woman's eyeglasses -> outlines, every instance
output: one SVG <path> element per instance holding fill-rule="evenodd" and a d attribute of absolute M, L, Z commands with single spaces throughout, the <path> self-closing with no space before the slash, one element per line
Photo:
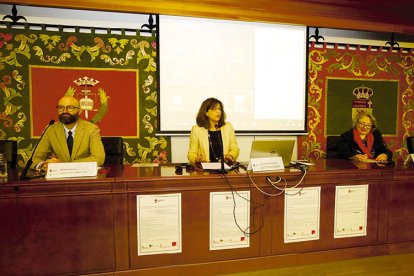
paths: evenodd
<path fill-rule="evenodd" d="M 75 106 L 69 105 L 67 106 L 59 105 L 57 106 L 56 107 L 56 108 L 58 112 L 62 112 L 66 109 L 69 112 L 71 112 L 75 110 L 75 109 L 79 109 L 80 108 Z"/>
<path fill-rule="evenodd" d="M 372 127 L 372 124 L 367 124 L 362 122 L 358 122 L 359 125 L 363 127 L 370 128 Z"/>
<path fill-rule="evenodd" d="M 222 108 L 220 107 L 213 107 L 211 108 L 210 109 L 210 110 L 215 111 L 220 110 L 218 111 L 222 111 Z"/>

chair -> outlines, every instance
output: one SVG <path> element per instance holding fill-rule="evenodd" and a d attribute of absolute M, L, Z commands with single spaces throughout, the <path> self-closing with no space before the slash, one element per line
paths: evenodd
<path fill-rule="evenodd" d="M 411 154 L 413 154 L 414 152 L 414 136 L 409 136 L 411 137 L 407 137 L 406 139 L 408 152 Z"/>
<path fill-rule="evenodd" d="M 327 148 L 326 153 L 327 151 L 326 158 L 329 159 L 333 159 L 342 158 L 338 149 L 338 145 L 341 141 L 342 140 L 341 136 L 337 136 L 333 135 L 331 136 L 327 136 Z"/>
<path fill-rule="evenodd" d="M 17 164 L 17 141 L 9 140 L 0 140 L 0 153 L 3 153 L 5 157 L 7 160 L 9 168 L 16 168 Z"/>
<path fill-rule="evenodd" d="M 106 155 L 104 164 L 123 164 L 123 138 L 121 137 L 101 137 L 102 142 L 104 146 L 105 151 L 105 155 Z"/>

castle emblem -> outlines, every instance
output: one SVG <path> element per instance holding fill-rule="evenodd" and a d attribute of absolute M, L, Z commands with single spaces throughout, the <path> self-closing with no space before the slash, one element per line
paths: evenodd
<path fill-rule="evenodd" d="M 102 120 L 108 110 L 108 104 L 109 96 L 106 96 L 106 92 L 101 88 L 95 86 L 100 83 L 100 81 L 89 77 L 85 76 L 72 81 L 82 90 L 78 93 L 75 88 L 69 87 L 65 95 L 73 96 L 79 99 L 80 109 L 84 111 L 83 113 L 86 119 L 93 123 L 96 123 Z"/>

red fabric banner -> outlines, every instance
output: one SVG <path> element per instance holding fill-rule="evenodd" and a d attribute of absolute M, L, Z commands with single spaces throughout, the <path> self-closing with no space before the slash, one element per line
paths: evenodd
<path fill-rule="evenodd" d="M 55 108 L 59 99 L 66 94 L 70 87 L 75 89 L 73 96 L 84 102 L 87 96 L 90 105 L 90 98 L 93 102 L 92 110 L 84 110 L 81 115 L 81 118 L 89 121 L 94 121 L 100 127 L 102 136 L 112 136 L 135 137 L 139 137 L 138 117 L 139 119 L 138 84 L 138 70 L 104 69 L 80 68 L 64 68 L 36 66 L 30 66 L 30 83 L 31 111 L 30 109 L 32 132 L 32 138 L 39 137 L 45 127 L 51 119 L 58 120 L 57 112 Z M 82 85 L 86 80 L 96 85 Z"/>

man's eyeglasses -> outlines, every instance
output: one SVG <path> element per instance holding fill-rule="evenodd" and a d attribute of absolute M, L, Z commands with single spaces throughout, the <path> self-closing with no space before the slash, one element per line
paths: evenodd
<path fill-rule="evenodd" d="M 59 105 L 57 106 L 56 107 L 56 108 L 58 112 L 62 112 L 66 109 L 69 112 L 71 112 L 75 110 L 75 109 L 79 109 L 80 108 L 75 106 L 69 105 L 67 106 Z"/>
<path fill-rule="evenodd" d="M 372 124 L 367 124 L 362 122 L 358 122 L 359 125 L 363 127 L 371 128 L 372 126 Z"/>

